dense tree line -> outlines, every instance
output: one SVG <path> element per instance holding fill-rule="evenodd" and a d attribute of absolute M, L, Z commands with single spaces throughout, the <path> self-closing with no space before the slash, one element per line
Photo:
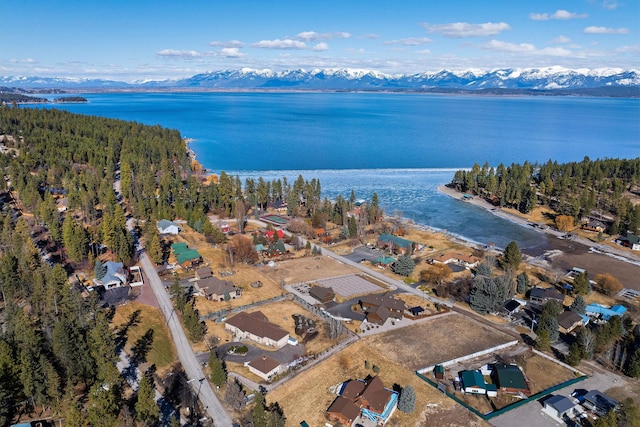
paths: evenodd
<path fill-rule="evenodd" d="M 605 218 L 611 216 L 610 234 L 627 231 L 638 232 L 640 225 L 640 205 L 634 207 L 626 193 L 632 192 L 637 194 L 640 190 L 640 158 L 632 159 L 609 159 L 591 160 L 586 156 L 581 162 L 560 163 L 549 161 L 543 164 L 532 164 L 528 162 L 506 166 L 502 164 L 491 168 L 486 162 L 481 168 L 477 163 L 469 170 L 457 170 L 450 185 L 463 192 L 472 192 L 490 201 L 498 206 L 515 208 L 526 214 L 539 205 L 550 207 L 560 215 L 570 216 L 577 220 L 596 212 Z"/>

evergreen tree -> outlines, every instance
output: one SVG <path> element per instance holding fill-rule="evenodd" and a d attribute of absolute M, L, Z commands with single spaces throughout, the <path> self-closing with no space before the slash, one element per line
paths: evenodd
<path fill-rule="evenodd" d="M 575 343 L 572 343 L 569 349 L 569 353 L 566 358 L 566 363 L 570 365 L 571 366 L 576 366 L 580 363 L 582 356 L 582 351 L 578 342 L 573 342 Z"/>
<path fill-rule="evenodd" d="M 120 411 L 120 390 L 115 384 L 112 386 L 104 385 L 100 383 L 96 383 L 91 389 L 89 393 L 89 399 L 87 407 L 87 420 L 91 426 L 95 426 L 114 427 L 118 425 L 118 415 Z"/>
<path fill-rule="evenodd" d="M 185 307 L 187 304 L 187 298 L 186 293 L 180 284 L 180 280 L 179 276 L 175 273 L 169 292 L 176 310 L 181 313 L 184 312 Z"/>
<path fill-rule="evenodd" d="M 526 272 L 523 272 L 518 275 L 516 279 L 517 285 L 517 293 L 520 294 L 524 294 L 526 291 L 529 285 L 529 278 Z"/>
<path fill-rule="evenodd" d="M 219 387 L 226 383 L 227 379 L 227 375 L 224 364 L 224 361 L 219 359 L 217 355 L 215 350 L 211 350 L 208 362 L 209 368 L 211 372 L 210 377 L 211 381 L 217 386 Z"/>
<path fill-rule="evenodd" d="M 163 263 L 164 259 L 163 258 L 163 251 L 160 237 L 157 232 L 151 238 L 148 243 L 147 252 L 150 258 L 154 263 L 158 265 Z"/>
<path fill-rule="evenodd" d="M 503 263 L 505 267 L 508 267 L 514 270 L 517 270 L 519 266 L 522 261 L 522 255 L 516 242 L 512 240 L 507 246 L 504 251 L 503 258 Z"/>
<path fill-rule="evenodd" d="M 577 295 L 571 305 L 569 309 L 572 311 L 577 313 L 583 315 L 586 313 L 586 303 L 582 295 Z"/>
<path fill-rule="evenodd" d="M 415 392 L 412 386 L 408 385 L 401 390 L 398 400 L 398 409 L 403 412 L 408 413 L 412 413 L 415 408 L 416 397 Z"/>
<path fill-rule="evenodd" d="M 95 262 L 94 269 L 94 275 L 97 280 L 101 280 L 106 275 L 107 271 L 107 266 L 97 259 Z"/>
<path fill-rule="evenodd" d="M 535 348 L 541 351 L 549 351 L 551 342 L 549 338 L 549 334 L 547 330 L 543 329 L 544 330 L 540 330 L 537 334 L 537 337 L 535 341 Z"/>
<path fill-rule="evenodd" d="M 591 291 L 591 286 L 589 278 L 587 271 L 580 273 L 574 277 L 573 285 L 574 287 L 574 291 L 580 295 L 588 295 Z"/>
<path fill-rule="evenodd" d="M 139 382 L 139 386 L 137 394 L 137 400 L 135 404 L 136 419 L 144 425 L 155 425 L 159 419 L 160 411 L 158 406 L 154 399 L 155 391 L 147 375 L 142 375 L 142 376 Z"/>
<path fill-rule="evenodd" d="M 256 393 L 256 397 L 254 402 L 254 406 L 251 413 L 253 423 L 255 427 L 268 427 L 268 415 L 265 406 L 264 396 L 260 393 Z"/>
<path fill-rule="evenodd" d="M 392 271 L 397 274 L 408 277 L 412 274 L 415 268 L 415 263 L 411 257 L 411 256 L 407 254 L 403 254 L 393 263 L 392 267 Z"/>

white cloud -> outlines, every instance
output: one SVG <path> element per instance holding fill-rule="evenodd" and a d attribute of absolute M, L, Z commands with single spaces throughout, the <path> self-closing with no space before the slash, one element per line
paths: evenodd
<path fill-rule="evenodd" d="M 358 38 L 362 39 L 375 39 L 379 38 L 379 34 L 369 33 L 368 34 L 364 34 Z"/>
<path fill-rule="evenodd" d="M 537 50 L 533 44 L 525 43 L 517 44 L 505 42 L 497 40 L 492 40 L 482 45 L 482 48 L 488 50 L 492 50 L 504 52 L 517 53 L 530 52 L 534 52 Z"/>
<path fill-rule="evenodd" d="M 479 24 L 474 24 L 459 22 L 455 23 L 441 24 L 432 25 L 427 23 L 420 24 L 431 33 L 437 33 L 447 37 L 455 38 L 474 37 L 489 36 L 498 34 L 504 31 L 512 28 L 505 22 L 495 23 L 490 22 Z"/>
<path fill-rule="evenodd" d="M 280 39 L 268 40 L 264 40 L 257 42 L 252 45 L 254 47 L 268 49 L 275 49 L 296 50 L 307 49 L 307 45 L 303 42 L 297 40 L 287 39 L 289 38 L 281 40 Z"/>
<path fill-rule="evenodd" d="M 420 50 L 415 53 L 422 54 L 429 54 L 432 52 L 428 49 L 422 49 L 424 50 Z"/>
<path fill-rule="evenodd" d="M 157 55 L 164 57 L 184 58 L 185 59 L 200 58 L 204 56 L 201 52 L 194 51 L 192 50 L 188 51 L 169 49 L 165 49 L 158 52 L 157 51 Z"/>
<path fill-rule="evenodd" d="M 389 45 L 395 45 L 412 46 L 416 46 L 432 42 L 429 38 L 424 37 L 422 38 L 408 38 L 393 40 L 386 41 L 382 44 Z"/>
<path fill-rule="evenodd" d="M 314 52 L 315 51 L 324 51 L 329 49 L 329 47 L 327 43 L 322 42 L 317 44 L 313 47 Z"/>
<path fill-rule="evenodd" d="M 591 4 L 592 3 L 596 3 L 600 6 L 605 9 L 612 10 L 616 9 L 619 5 L 617 1 L 615 0 L 605 0 L 599 1 L 593 0 L 589 0 Z"/>
<path fill-rule="evenodd" d="M 242 42 L 237 40 L 230 40 L 228 41 L 213 41 L 208 44 L 211 46 L 217 46 L 225 48 L 238 48 L 242 47 L 246 44 Z"/>
<path fill-rule="evenodd" d="M 9 61 L 10 63 L 21 64 L 34 64 L 37 62 L 33 59 L 31 58 L 27 58 L 25 59 L 10 59 Z"/>
<path fill-rule="evenodd" d="M 628 34 L 629 30 L 623 27 L 619 28 L 614 28 L 599 26 L 587 26 L 583 31 L 583 33 L 588 34 Z"/>
<path fill-rule="evenodd" d="M 567 43 L 571 42 L 571 39 L 565 36 L 561 35 L 553 39 L 552 42 L 555 43 L 560 44 Z"/>
<path fill-rule="evenodd" d="M 542 55 L 553 56 L 562 57 L 566 57 L 572 55 L 572 51 L 568 49 L 561 47 L 548 47 L 542 49 L 536 52 Z"/>
<path fill-rule="evenodd" d="M 221 52 L 222 56 L 233 58 L 241 57 L 245 56 L 245 54 L 240 52 L 238 48 L 234 47 L 224 47 Z"/>
<path fill-rule="evenodd" d="M 548 47 L 540 49 L 536 48 L 535 45 L 528 43 L 515 44 L 497 40 L 492 40 L 480 46 L 484 49 L 488 50 L 511 53 L 522 54 L 530 54 L 546 56 L 563 57 L 567 57 L 573 55 L 572 51 L 563 47 Z"/>
<path fill-rule="evenodd" d="M 307 32 L 302 32 L 297 35 L 296 39 L 302 40 L 307 42 L 311 41 L 324 40 L 328 40 L 336 38 L 350 38 L 351 34 L 347 32 L 320 33 L 312 31 L 305 31 Z"/>
<path fill-rule="evenodd" d="M 552 14 L 544 13 L 532 13 L 529 15 L 532 20 L 565 20 L 587 18 L 589 15 L 584 13 L 580 14 L 571 12 L 564 10 L 558 10 Z"/>

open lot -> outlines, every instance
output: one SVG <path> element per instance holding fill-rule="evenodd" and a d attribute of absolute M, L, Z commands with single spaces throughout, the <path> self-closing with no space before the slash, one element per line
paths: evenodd
<path fill-rule="evenodd" d="M 170 334 L 165 322 L 164 317 L 160 309 L 133 301 L 123 306 L 118 306 L 111 322 L 116 334 L 126 338 L 125 350 L 131 355 L 131 349 L 139 340 L 148 345 L 147 362 L 140 366 L 142 371 L 154 363 L 160 373 L 169 368 L 176 358 L 176 354 Z"/>
<path fill-rule="evenodd" d="M 370 337 L 370 345 L 396 362 L 404 364 L 408 370 L 415 371 L 425 367 L 469 354 L 511 341 L 513 338 L 467 318 L 455 313 L 450 314 L 403 328 Z"/>
<path fill-rule="evenodd" d="M 358 273 L 359 270 L 345 265 L 325 256 L 311 256 L 281 261 L 276 261 L 274 267 L 264 266 L 256 268 L 263 276 L 270 279 L 276 283 L 280 283 L 283 281 L 287 284 L 292 284 L 317 280 L 325 278 Z"/>

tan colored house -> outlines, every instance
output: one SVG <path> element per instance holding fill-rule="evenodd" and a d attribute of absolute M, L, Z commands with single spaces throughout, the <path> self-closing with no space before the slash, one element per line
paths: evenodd
<path fill-rule="evenodd" d="M 235 339 L 248 339 L 264 345 L 277 348 L 281 348 L 288 344 L 289 333 L 278 326 L 270 322 L 266 316 L 260 311 L 251 313 L 241 312 L 225 321 L 225 329 L 234 335 Z"/>
<path fill-rule="evenodd" d="M 242 290 L 241 288 L 235 286 L 233 282 L 229 281 L 224 281 L 214 276 L 210 276 L 194 282 L 197 291 L 208 299 L 215 301 L 222 301 L 235 299 L 241 296 Z"/>
<path fill-rule="evenodd" d="M 361 307 L 366 313 L 366 319 L 367 321 L 379 324 L 384 324 L 389 317 L 399 320 L 403 318 L 404 312 L 407 308 L 406 304 L 401 300 L 393 298 L 391 295 L 371 294 L 362 297 L 359 302 Z"/>
<path fill-rule="evenodd" d="M 273 358 L 263 353 L 263 354 L 247 363 L 248 370 L 267 381 L 273 377 L 281 372 L 282 368 L 280 362 Z"/>

